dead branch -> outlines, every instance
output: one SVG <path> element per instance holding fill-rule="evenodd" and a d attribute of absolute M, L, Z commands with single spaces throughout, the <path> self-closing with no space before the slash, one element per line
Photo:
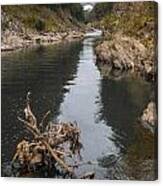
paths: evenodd
<path fill-rule="evenodd" d="M 67 143 L 69 147 L 69 152 L 72 151 L 72 154 L 79 153 L 80 153 L 80 143 L 79 139 L 80 131 L 76 124 L 70 123 L 64 123 L 56 124 L 50 123 L 52 124 L 48 125 L 48 129 L 45 131 L 41 131 L 39 127 L 42 127 L 45 120 L 50 113 L 50 111 L 47 112 L 43 117 L 39 125 L 38 126 L 37 120 L 31 109 L 30 102 L 30 93 L 27 94 L 26 106 L 24 110 L 25 115 L 25 119 L 18 117 L 18 120 L 22 122 L 26 127 L 31 134 L 33 134 L 34 138 L 32 142 L 25 140 L 21 141 L 17 146 L 16 152 L 13 158 L 12 162 L 16 161 L 17 160 L 22 164 L 30 165 L 31 164 L 37 164 L 38 162 L 44 164 L 44 156 L 49 154 L 54 161 L 58 163 L 62 169 L 70 174 L 74 174 L 73 171 L 72 167 L 67 165 L 65 161 L 66 155 L 66 149 L 64 149 L 63 153 L 61 150 L 60 152 L 61 146 L 59 146 L 65 143 Z"/>
<path fill-rule="evenodd" d="M 55 166 L 55 168 L 60 167 L 62 171 L 67 173 L 75 178 L 77 177 L 74 172 L 74 169 L 85 164 L 93 164 L 91 161 L 80 163 L 74 160 L 77 164 L 72 165 L 66 164 L 66 158 L 76 156 L 76 155 L 80 156 L 80 150 L 82 146 L 80 142 L 80 130 L 76 122 L 74 123 L 68 122 L 70 123 L 60 123 L 56 124 L 51 122 L 47 123 L 45 129 L 43 127 L 45 120 L 50 113 L 50 110 L 44 115 L 40 123 L 38 123 L 36 118 L 31 109 L 29 96 L 32 94 L 29 91 L 26 98 L 26 106 L 24 110 L 25 115 L 25 119 L 18 117 L 18 120 L 24 124 L 27 129 L 33 136 L 33 138 L 29 140 L 23 140 L 17 145 L 15 155 L 13 156 L 12 163 L 14 164 L 15 161 L 20 163 L 24 169 L 25 166 L 27 170 L 31 170 L 30 167 L 42 165 L 50 167 Z M 85 179 L 94 179 L 96 173 L 92 172 L 89 172 L 78 178 Z"/>
<path fill-rule="evenodd" d="M 31 93 L 29 92 L 28 91 L 26 98 L 26 108 L 24 109 L 25 117 L 26 120 L 30 122 L 29 123 L 35 127 L 36 129 L 37 127 L 37 120 L 33 113 L 32 113 L 30 105 L 30 98 L 29 97 Z"/>
<path fill-rule="evenodd" d="M 39 127 L 43 127 L 44 122 L 47 117 L 51 112 L 50 110 L 47 112 L 46 112 L 41 121 L 39 125 Z"/>

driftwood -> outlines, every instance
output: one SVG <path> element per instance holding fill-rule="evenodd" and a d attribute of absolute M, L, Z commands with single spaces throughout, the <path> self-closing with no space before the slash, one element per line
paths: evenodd
<path fill-rule="evenodd" d="M 65 159 L 69 156 L 75 155 L 80 156 L 80 150 L 81 146 L 80 139 L 80 130 L 76 124 L 70 123 L 63 123 L 55 124 L 51 122 L 47 124 L 44 130 L 42 130 L 45 120 L 50 113 L 49 110 L 44 116 L 39 124 L 37 120 L 31 109 L 30 102 L 30 93 L 28 93 L 26 100 L 26 106 L 24 110 L 25 115 L 25 119 L 18 117 L 18 120 L 22 122 L 33 136 L 33 140 L 23 140 L 17 145 L 16 152 L 13 158 L 12 162 L 19 162 L 22 166 L 26 165 L 27 167 L 40 164 L 44 165 L 49 163 L 50 167 L 52 163 L 56 165 L 54 166 L 59 166 L 62 170 L 71 175 L 74 175 L 73 166 L 67 164 Z M 47 163 L 47 156 L 51 160 Z"/>

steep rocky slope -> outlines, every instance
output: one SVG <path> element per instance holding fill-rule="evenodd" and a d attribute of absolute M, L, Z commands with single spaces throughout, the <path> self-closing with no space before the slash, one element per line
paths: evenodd
<path fill-rule="evenodd" d="M 28 46 L 34 44 L 42 42 L 42 43 L 57 42 L 65 38 L 70 39 L 82 36 L 82 32 L 83 18 L 82 8 L 80 4 L 63 4 L 59 5 L 8 5 L 2 6 L 1 11 L 1 22 L 2 26 L 1 41 L 1 50 L 12 50 L 16 48 L 20 48 Z"/>
<path fill-rule="evenodd" d="M 104 40 L 97 46 L 96 51 L 98 59 L 97 63 L 106 63 L 112 66 L 114 71 L 115 68 L 122 71 L 126 71 L 132 68 L 131 72 L 135 72 L 140 75 L 144 77 L 148 80 L 155 80 L 157 71 L 157 4 L 154 2 L 133 2 L 131 3 L 116 3 L 110 4 L 109 11 L 96 23 L 104 32 Z"/>

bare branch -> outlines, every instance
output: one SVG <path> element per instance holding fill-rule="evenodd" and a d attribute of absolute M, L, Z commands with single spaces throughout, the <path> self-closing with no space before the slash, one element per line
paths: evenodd
<path fill-rule="evenodd" d="M 65 157 L 71 154 L 72 157 L 75 154 L 79 155 L 80 153 L 80 148 L 81 144 L 79 140 L 80 130 L 77 126 L 77 124 L 69 123 L 63 123 L 55 124 L 51 122 L 51 124 L 47 124 L 47 127 L 48 126 L 46 131 L 40 131 L 38 127 L 43 127 L 45 120 L 50 113 L 50 111 L 46 112 L 42 119 L 42 120 L 39 125 L 39 126 L 37 124 L 37 120 L 31 109 L 30 104 L 30 99 L 29 97 L 30 93 L 28 93 L 27 96 L 27 104 L 25 109 L 24 110 L 25 116 L 25 120 L 18 116 L 18 120 L 25 124 L 26 127 L 31 134 L 33 134 L 34 138 L 31 142 L 24 140 L 20 142 L 17 146 L 17 149 L 15 154 L 13 158 L 13 162 L 16 160 L 20 161 L 22 165 L 23 164 L 28 165 L 36 163 L 37 164 L 38 162 L 44 164 L 44 156 L 51 156 L 51 158 L 46 158 L 50 161 L 53 159 L 54 163 L 57 162 L 60 167 L 65 171 L 71 175 L 74 175 L 73 166 L 71 166 L 67 165 L 65 161 Z M 50 166 L 53 163 L 49 162 Z"/>
<path fill-rule="evenodd" d="M 46 112 L 41 121 L 39 125 L 39 127 L 43 127 L 44 122 L 47 117 L 51 112 L 50 110 L 47 112 Z"/>

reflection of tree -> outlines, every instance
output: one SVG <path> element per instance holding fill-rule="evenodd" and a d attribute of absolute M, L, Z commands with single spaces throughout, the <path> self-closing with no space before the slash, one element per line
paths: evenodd
<path fill-rule="evenodd" d="M 124 152 L 128 146 L 130 144 L 133 142 L 135 135 L 134 124 L 148 101 L 150 92 L 150 88 L 148 84 L 147 85 L 140 81 L 137 81 L 133 79 L 127 78 L 129 79 L 122 79 L 117 81 L 113 80 L 103 79 L 101 81 L 101 88 L 100 92 L 101 96 L 100 109 L 98 114 L 99 118 L 99 120 L 104 120 L 108 126 L 111 126 L 112 128 L 113 133 L 111 137 L 110 137 L 114 142 L 117 147 L 120 148 L 120 152 Z"/>
<path fill-rule="evenodd" d="M 48 110 L 51 110 L 53 117 L 59 115 L 59 107 L 62 102 L 64 97 L 64 93 L 68 91 L 64 86 L 69 82 L 67 81 L 73 80 L 77 71 L 77 65 L 80 51 L 82 46 L 79 42 L 74 42 L 70 43 L 67 43 L 54 46 L 43 47 L 35 49 L 28 49 L 28 50 L 7 55 L 2 58 L 2 157 L 3 161 L 10 159 L 18 139 L 23 138 L 25 132 L 20 124 L 17 120 L 16 116 L 23 111 L 19 109 L 23 107 L 22 102 L 28 90 L 32 92 L 33 107 L 34 113 L 40 117 Z"/>
<path fill-rule="evenodd" d="M 113 154 L 108 155 L 104 156 L 98 160 L 99 164 L 103 167 L 107 168 L 107 174 L 109 179 L 118 179 L 123 180 L 121 179 L 148 180 L 153 180 L 156 178 L 157 174 L 157 158 L 156 154 L 157 152 L 155 144 L 155 138 L 154 138 L 152 133 L 147 129 L 146 129 L 139 124 L 135 129 L 135 139 L 131 145 L 130 144 L 128 148 L 125 155 L 121 157 L 116 156 Z"/>
<path fill-rule="evenodd" d="M 129 176 L 139 180 L 152 180 L 155 178 L 157 170 L 156 171 L 157 168 L 156 163 L 157 165 L 156 151 L 155 140 L 156 140 L 153 136 L 153 134 L 147 129 L 143 129 L 145 128 L 141 126 L 137 126 L 136 131 L 136 138 L 135 142 L 131 145 L 128 147 L 126 158 L 124 159 L 125 167 L 126 172 Z"/>
<path fill-rule="evenodd" d="M 124 155 L 119 157 L 113 154 L 109 154 L 102 157 L 98 160 L 101 166 L 107 168 L 107 174 L 109 179 L 128 179 L 151 180 L 155 178 L 156 172 L 155 168 L 156 160 L 155 162 L 156 157 L 154 153 L 154 140 L 150 133 L 142 128 L 137 121 L 143 110 L 146 106 L 148 102 L 151 97 L 151 86 L 147 83 L 140 80 L 136 80 L 131 78 L 121 78 L 117 80 L 109 79 L 105 77 L 101 81 L 101 86 L 100 95 L 101 99 L 99 103 L 100 105 L 100 109 L 98 114 L 99 120 L 105 121 L 106 124 L 112 128 L 113 134 L 110 138 L 120 150 L 120 152 Z"/>

